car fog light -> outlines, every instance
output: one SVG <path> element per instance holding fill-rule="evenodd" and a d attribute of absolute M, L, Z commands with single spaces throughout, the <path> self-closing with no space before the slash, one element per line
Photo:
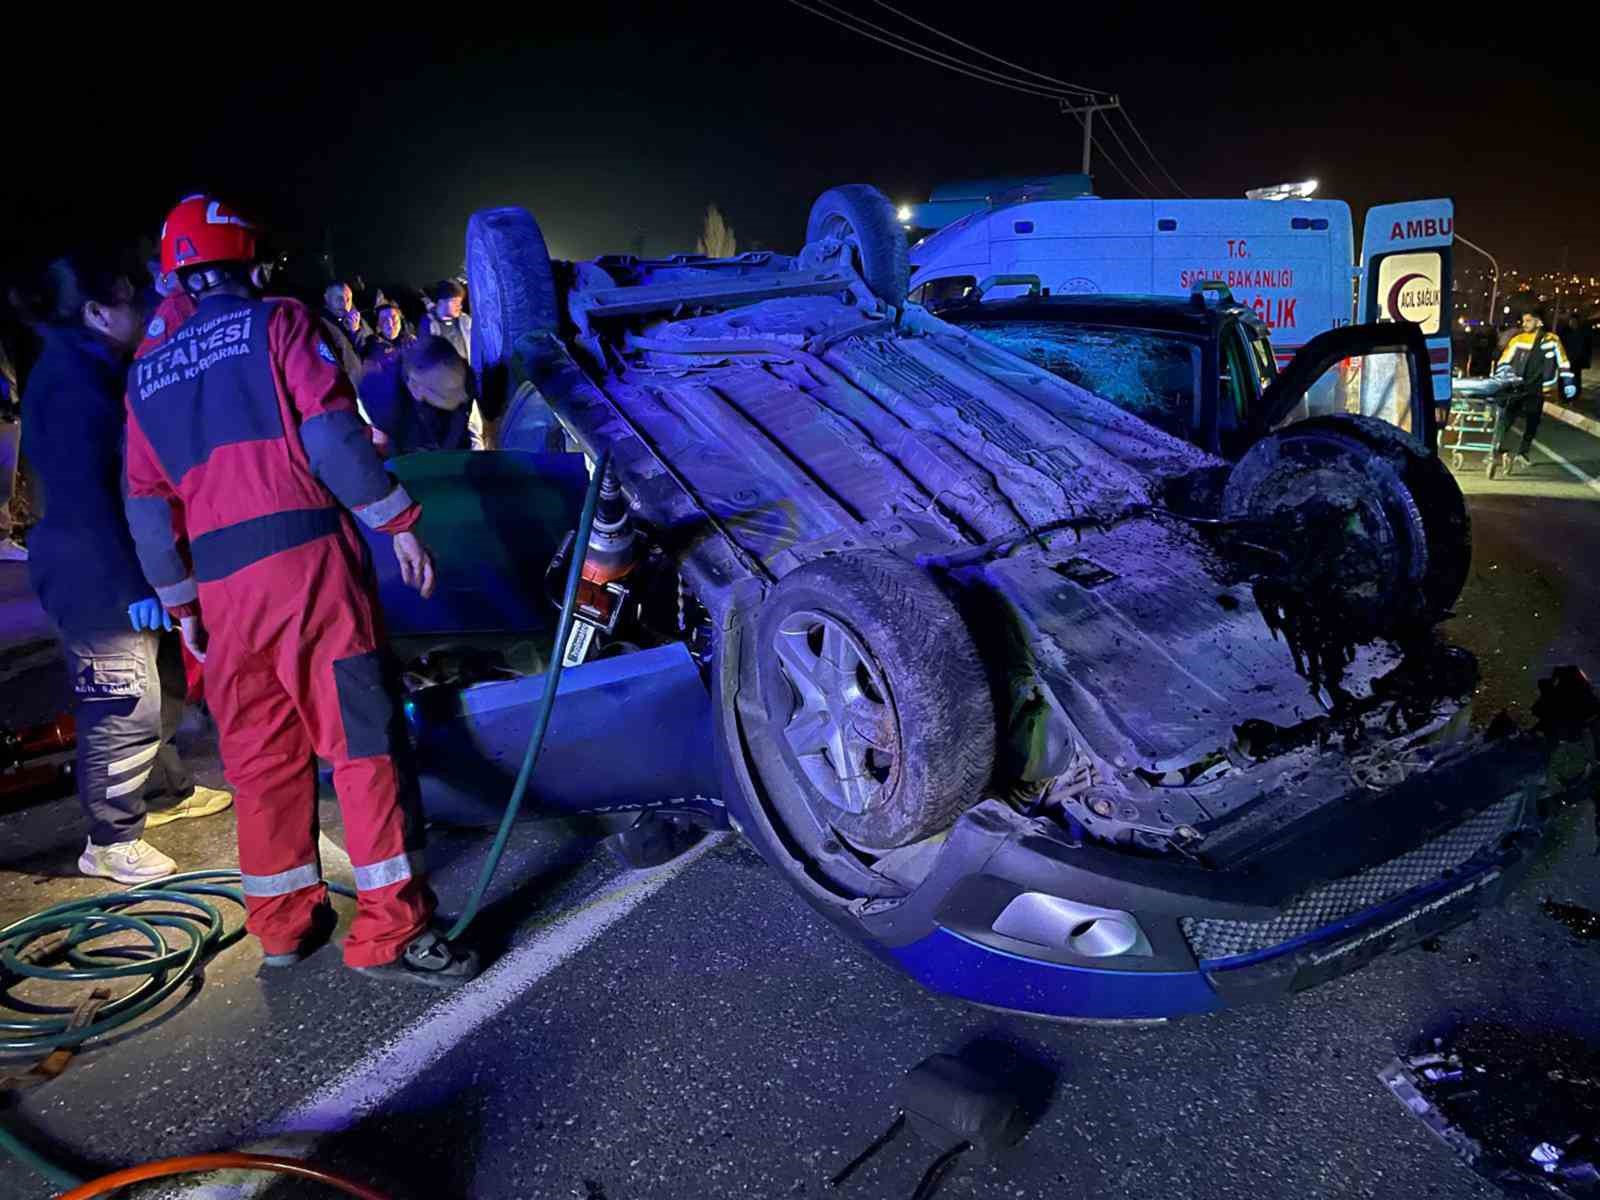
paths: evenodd
<path fill-rule="evenodd" d="M 1153 954 L 1149 941 L 1136 919 L 1127 912 L 1082 904 L 1039 892 L 1026 892 L 1015 897 L 993 922 L 992 928 L 997 933 L 1037 945 L 1068 950 L 1081 956 L 1099 958 L 1127 955 L 1149 956 Z"/>

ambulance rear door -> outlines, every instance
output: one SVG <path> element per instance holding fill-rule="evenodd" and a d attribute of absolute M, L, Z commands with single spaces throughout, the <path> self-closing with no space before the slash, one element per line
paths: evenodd
<path fill-rule="evenodd" d="M 1451 395 L 1451 352 L 1453 200 L 1433 199 L 1377 206 L 1368 211 L 1364 224 L 1357 318 L 1360 322 L 1410 321 L 1419 325 L 1426 339 L 1433 378 L 1434 402 L 1444 405 Z"/>

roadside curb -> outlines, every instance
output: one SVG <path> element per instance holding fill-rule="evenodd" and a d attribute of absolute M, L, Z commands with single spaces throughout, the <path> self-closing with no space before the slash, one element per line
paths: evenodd
<path fill-rule="evenodd" d="M 1544 406 L 1545 413 L 1556 419 L 1580 429 L 1594 436 L 1600 437 L 1600 420 L 1583 414 L 1563 406 L 1547 402 Z"/>

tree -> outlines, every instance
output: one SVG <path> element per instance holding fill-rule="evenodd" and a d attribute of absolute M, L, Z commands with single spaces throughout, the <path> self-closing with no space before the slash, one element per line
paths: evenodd
<path fill-rule="evenodd" d="M 728 226 L 718 208 L 714 204 L 707 207 L 702 233 L 697 244 L 697 253 L 715 258 L 732 257 L 738 252 L 734 230 Z"/>

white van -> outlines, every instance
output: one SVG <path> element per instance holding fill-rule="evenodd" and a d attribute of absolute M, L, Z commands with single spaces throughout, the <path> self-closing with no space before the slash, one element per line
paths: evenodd
<path fill-rule="evenodd" d="M 1453 202 L 1447 198 L 1376 206 L 1366 214 L 1359 262 L 1355 255 L 1350 208 L 1344 201 L 1311 199 L 1109 200 L 1088 195 L 1039 197 L 1036 183 L 987 198 L 911 246 L 911 300 L 935 306 L 981 288 L 984 300 L 1023 294 L 1028 286 L 997 284 L 998 276 L 1034 276 L 1048 293 L 1187 294 L 1202 280 L 1220 280 L 1268 326 L 1280 366 L 1315 334 L 1353 322 L 1416 321 L 1427 338 L 1435 399 L 1442 404 L 1450 395 L 1451 250 L 1453 239 Z M 902 209 L 901 218 L 913 227 L 938 221 L 950 209 L 936 201 Z"/>

